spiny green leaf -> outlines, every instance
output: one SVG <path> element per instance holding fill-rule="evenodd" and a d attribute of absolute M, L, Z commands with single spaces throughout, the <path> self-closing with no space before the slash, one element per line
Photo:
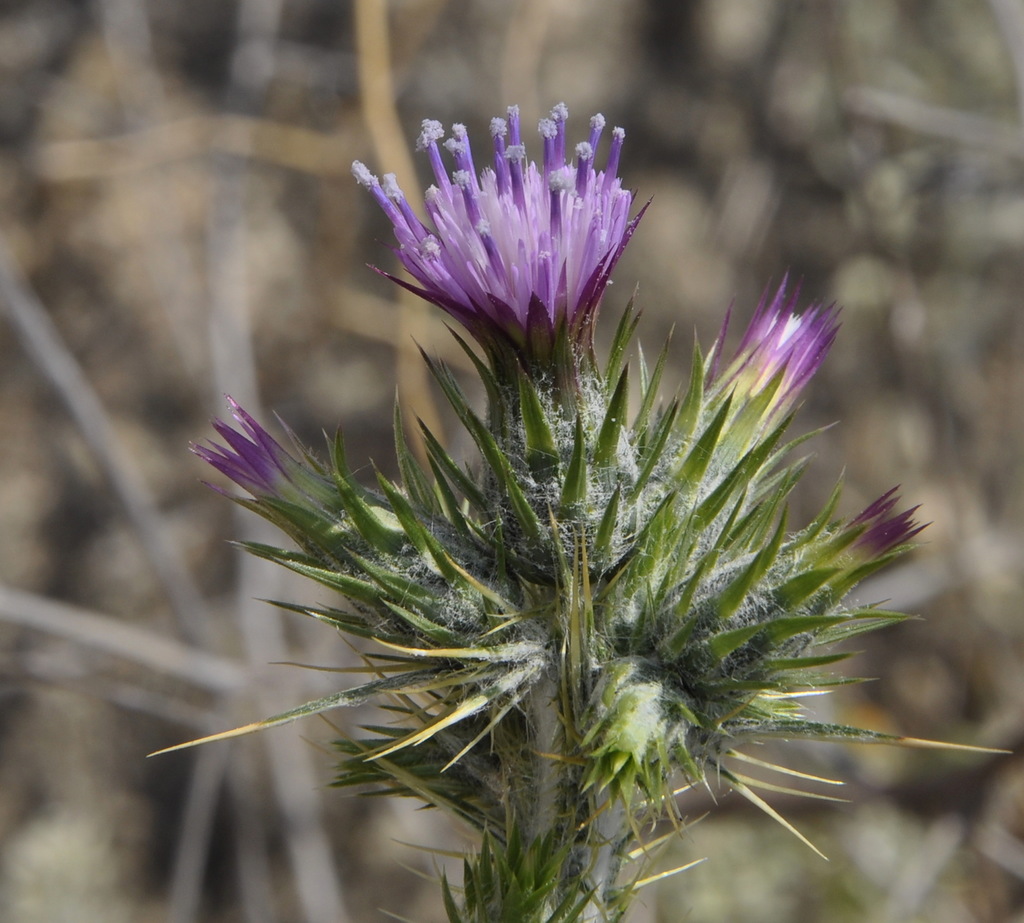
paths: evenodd
<path fill-rule="evenodd" d="M 735 465 L 715 489 L 697 508 L 692 515 L 693 527 L 699 531 L 709 526 L 723 509 L 734 492 L 745 493 L 754 477 L 772 451 L 782 433 L 782 424 L 747 452 Z"/>
<path fill-rule="evenodd" d="M 837 483 L 821 511 L 809 525 L 798 533 L 797 539 L 801 544 L 809 543 L 817 538 L 832 520 L 842 492 L 843 482 L 841 478 Z"/>
<path fill-rule="evenodd" d="M 340 707 L 348 707 L 362 704 L 378 694 L 399 692 L 422 676 L 430 675 L 428 671 L 415 674 L 405 674 L 373 681 L 358 687 L 341 691 L 319 699 L 308 702 L 298 707 L 263 720 L 167 748 L 150 755 L 170 752 L 210 742 L 229 739 L 278 726 Z"/>
<path fill-rule="evenodd" d="M 599 469 L 610 467 L 614 463 L 621 433 L 625 425 L 628 405 L 628 368 L 623 371 L 608 403 L 608 407 L 595 443 L 593 458 L 593 464 Z"/>
<path fill-rule="evenodd" d="M 913 618 L 913 616 L 902 613 L 879 610 L 866 610 L 864 615 L 853 615 L 847 614 L 842 624 L 822 632 L 817 641 L 824 645 L 830 645 Z"/>
<path fill-rule="evenodd" d="M 340 428 L 328 445 L 331 459 L 332 479 L 336 486 L 340 481 L 346 483 L 349 489 L 357 493 L 359 497 L 365 501 L 370 501 L 374 499 L 372 493 L 354 478 L 354 474 L 348 462 L 343 435 Z"/>
<path fill-rule="evenodd" d="M 832 566 L 814 568 L 794 576 L 789 579 L 774 591 L 775 597 L 781 607 L 790 610 L 803 603 L 820 590 L 838 574 L 842 572 L 842 568 Z"/>
<path fill-rule="evenodd" d="M 470 573 L 453 560 L 450 560 L 451 567 L 457 572 L 460 583 L 477 593 L 487 602 L 496 608 L 498 612 L 505 614 L 516 612 L 516 605 L 504 597 L 499 592 Z"/>
<path fill-rule="evenodd" d="M 705 371 L 704 361 L 699 345 L 695 340 L 689 384 L 679 416 L 676 431 L 679 437 L 683 439 L 689 439 L 692 435 L 700 417 L 700 411 L 703 403 Z"/>
<path fill-rule="evenodd" d="M 510 505 L 522 532 L 529 542 L 536 544 L 540 544 L 542 532 L 540 521 L 537 513 L 523 492 L 514 474 L 509 468 L 504 467 L 499 478 L 499 484 Z"/>
<path fill-rule="evenodd" d="M 774 472 L 770 464 L 766 464 L 758 476 L 754 491 L 751 495 L 752 502 L 768 504 L 773 512 L 786 501 L 802 477 L 812 457 L 806 456 Z M 784 549 L 794 546 L 797 542 L 795 536 L 784 544 Z M 748 543 L 748 547 L 755 543 L 755 539 L 744 536 L 743 541 Z"/>
<path fill-rule="evenodd" d="M 702 434 L 690 448 L 677 476 L 683 483 L 694 486 L 700 482 L 710 462 L 731 409 L 731 397 L 727 397 L 715 416 L 705 428 Z"/>
<path fill-rule="evenodd" d="M 336 461 L 335 472 L 335 484 L 346 511 L 352 523 L 368 544 L 377 551 L 387 554 L 395 554 L 400 551 L 405 542 L 404 534 L 382 522 L 373 508 L 381 509 L 383 505 L 377 497 L 365 489 L 356 487 L 347 472 L 347 466 L 344 461 L 344 448 L 340 430 L 335 439 L 334 457 Z"/>
<path fill-rule="evenodd" d="M 855 586 L 869 576 L 909 550 L 913 546 L 908 544 L 896 548 L 884 555 L 866 561 L 849 569 L 839 578 L 833 581 L 830 587 L 836 598 L 840 599 Z"/>
<path fill-rule="evenodd" d="M 701 781 L 704 777 L 703 770 L 683 744 L 678 744 L 672 752 L 684 774 L 689 782 L 694 783 Z M 702 726 L 699 722 L 693 721 L 694 726 Z"/>
<path fill-rule="evenodd" d="M 703 506 L 699 508 L 684 521 L 677 540 L 669 557 L 669 565 L 658 593 L 659 599 L 675 593 L 685 585 L 684 599 L 687 608 L 697 586 L 696 580 L 703 579 L 698 575 L 686 575 L 694 555 L 699 554 L 701 559 L 700 574 L 704 574 L 707 568 L 723 557 L 727 557 L 727 538 L 733 524 L 745 505 L 745 496 L 741 493 L 733 498 L 733 505 L 717 533 L 708 546 L 710 521 L 705 520 Z M 721 508 L 719 504 L 711 519 L 720 516 Z M 713 494 L 708 500 L 718 503 Z M 673 607 L 678 611 L 682 600 Z M 728 492 L 724 499 L 731 499 Z"/>
<path fill-rule="evenodd" d="M 402 526 L 409 541 L 421 555 L 427 554 L 428 544 L 431 538 L 424 524 L 413 510 L 407 498 L 381 472 L 376 471 L 377 481 L 389 502 L 392 511 Z"/>
<path fill-rule="evenodd" d="M 747 482 L 744 477 L 745 467 L 742 463 L 732 470 L 705 499 L 694 509 L 689 518 L 689 527 L 692 535 L 699 535 L 709 528 L 732 498 L 737 498 L 733 508 L 734 513 L 744 501 Z"/>
<path fill-rule="evenodd" d="M 816 633 L 826 628 L 830 628 L 846 621 L 846 615 L 798 615 L 794 616 L 785 616 L 773 619 L 762 626 L 766 638 L 773 646 L 794 636 L 808 632 Z"/>
<path fill-rule="evenodd" d="M 853 656 L 853 652 L 841 652 L 827 655 L 813 655 L 789 658 L 777 658 L 766 660 L 765 665 L 768 669 L 776 671 L 799 670 L 824 666 L 839 662 Z"/>
<path fill-rule="evenodd" d="M 633 338 L 639 319 L 639 313 L 634 307 L 636 292 L 635 290 L 621 317 L 612 341 L 604 373 L 606 388 L 611 388 L 611 383 L 618 380 L 624 361 L 625 352 Z"/>
<path fill-rule="evenodd" d="M 643 446 L 639 460 L 640 468 L 635 482 L 632 486 L 631 495 L 635 498 L 642 492 L 659 463 L 664 462 L 664 455 L 669 436 L 672 435 L 679 408 L 678 402 L 674 401 L 661 416 L 654 430 L 653 438 Z"/>
<path fill-rule="evenodd" d="M 765 574 L 776 559 L 785 533 L 786 518 L 784 514 L 780 519 L 772 539 L 754 557 L 748 567 L 723 590 L 716 600 L 717 617 L 721 620 L 727 619 L 735 612 L 754 586 Z"/>
<path fill-rule="evenodd" d="M 722 632 L 713 636 L 706 641 L 707 649 L 716 663 L 721 662 L 727 656 L 752 638 L 762 630 L 762 624 L 754 624 Z"/>
<path fill-rule="evenodd" d="M 619 510 L 621 489 L 617 487 L 603 515 L 594 539 L 593 554 L 595 561 L 599 561 L 609 553 L 612 537 L 619 520 Z"/>
<path fill-rule="evenodd" d="M 481 803 L 478 793 L 449 773 L 442 775 L 439 771 L 439 760 L 427 761 L 421 750 L 408 759 L 405 752 L 399 751 L 393 759 L 381 758 L 369 763 L 369 744 L 376 742 L 348 741 L 337 741 L 334 746 L 343 753 L 353 754 L 341 765 L 339 775 L 331 785 L 338 787 L 357 785 L 376 785 L 378 789 L 364 793 L 370 795 L 391 794 L 416 797 L 428 805 L 439 807 L 466 821 L 470 827 L 478 830 L 485 829 L 489 821 L 488 807 Z"/>
<path fill-rule="evenodd" d="M 770 414 L 773 402 L 781 385 L 785 371 L 780 370 L 755 394 L 743 404 L 731 422 L 723 439 L 723 444 L 726 449 L 735 452 L 742 451 L 759 430 L 763 427 Z"/>
<path fill-rule="evenodd" d="M 276 600 L 265 600 L 271 604 L 283 610 L 300 614 L 314 619 L 330 626 L 342 632 L 365 638 L 373 638 L 373 632 L 367 625 L 365 619 L 360 616 L 337 609 L 326 607 L 312 607 Z"/>
<path fill-rule="evenodd" d="M 780 506 L 784 503 L 789 491 L 780 489 L 769 493 L 761 499 L 750 497 L 750 509 L 728 532 L 728 537 L 724 540 L 725 545 L 738 551 L 760 548 L 769 540 L 769 530 L 771 530 Z"/>
<path fill-rule="evenodd" d="M 331 557 L 343 556 L 345 547 L 360 540 L 356 531 L 351 528 L 347 518 L 342 519 L 333 514 L 328 516 L 318 509 L 269 496 L 262 496 L 258 500 L 241 497 L 230 498 L 238 505 L 259 515 L 296 541 L 305 550 L 315 549 Z"/>
<path fill-rule="evenodd" d="M 448 917 L 449 923 L 467 923 L 455 902 L 446 874 L 443 871 L 441 879 L 443 902 L 446 913 Z"/>
<path fill-rule="evenodd" d="M 479 357 L 476 352 L 454 327 L 448 326 L 449 332 L 470 360 L 486 390 L 489 405 L 493 407 L 501 405 L 501 389 L 493 372 Z"/>
<path fill-rule="evenodd" d="M 699 574 L 696 574 L 694 579 L 688 585 L 684 604 L 676 611 L 685 616 L 683 623 L 667 640 L 664 645 L 668 652 L 674 657 L 679 655 L 690 641 L 698 621 L 699 614 L 695 611 L 689 613 L 688 609 L 690 600 L 699 580 Z M 705 566 L 706 559 L 701 562 L 701 568 Z"/>
<path fill-rule="evenodd" d="M 407 500 L 394 485 L 378 473 L 378 481 L 389 501 L 394 514 L 402 525 L 408 538 L 421 554 L 429 554 L 440 572 L 450 583 L 460 583 L 459 573 L 454 567 L 446 550 L 416 514 Z"/>
<path fill-rule="evenodd" d="M 646 394 L 649 379 L 649 370 L 642 342 L 637 342 L 636 351 L 636 365 L 638 372 L 640 392 L 642 396 Z"/>
<path fill-rule="evenodd" d="M 557 470 L 558 456 L 554 438 L 536 388 L 524 374 L 519 376 L 520 406 L 525 435 L 527 462 L 535 477 L 542 480 L 548 478 Z"/>
<path fill-rule="evenodd" d="M 491 431 L 470 407 L 461 389 L 447 365 L 437 361 L 423 353 L 429 369 L 441 388 L 450 405 L 477 446 L 487 463 L 495 473 L 499 474 L 507 464 L 495 438 Z"/>
<path fill-rule="evenodd" d="M 383 589 L 390 599 L 404 603 L 408 602 L 425 609 L 437 604 L 438 597 L 435 593 L 415 580 L 396 572 L 389 567 L 380 565 L 361 555 L 353 554 L 353 561 L 366 576 Z"/>
<path fill-rule="evenodd" d="M 526 538 L 535 543 L 540 541 L 541 531 L 537 515 L 524 495 L 507 458 L 489 430 L 480 419 L 469 407 L 457 383 L 447 367 L 428 358 L 428 365 L 462 423 L 470 434 L 497 480 L 498 487 L 507 499 Z"/>
<path fill-rule="evenodd" d="M 462 505 L 455 493 L 457 489 L 477 509 L 485 508 L 483 496 L 466 473 L 461 469 L 441 447 L 434 436 L 421 421 L 420 426 L 427 449 L 427 461 L 434 476 L 434 488 L 437 498 L 445 517 L 463 534 L 468 535 L 471 531 L 469 521 L 463 513 Z"/>
<path fill-rule="evenodd" d="M 412 453 L 405 438 L 403 416 L 397 399 L 394 406 L 393 423 L 395 438 L 396 456 L 404 487 L 415 504 L 432 513 L 440 513 L 440 504 L 423 469 Z"/>
<path fill-rule="evenodd" d="M 348 598 L 372 605 L 382 605 L 381 589 L 372 583 L 321 566 L 307 556 L 260 543 L 248 542 L 241 545 L 248 551 L 258 557 L 275 562 L 299 574 L 337 591 Z"/>
<path fill-rule="evenodd" d="M 626 570 L 625 578 L 627 585 L 634 587 L 652 572 L 660 557 L 656 552 L 657 548 L 661 547 L 670 539 L 666 533 L 679 526 L 673 508 L 678 498 L 674 490 L 665 495 L 635 537 Z"/>
<path fill-rule="evenodd" d="M 641 365 L 641 405 L 633 424 L 633 431 L 639 435 L 645 434 L 657 397 L 667 360 L 672 338 L 671 332 L 660 352 L 653 374 L 648 381 L 646 374 L 646 364 Z"/>
<path fill-rule="evenodd" d="M 473 530 L 469 521 L 463 513 L 459 501 L 438 461 L 432 455 L 428 455 L 428 462 L 435 477 L 435 489 L 445 517 L 456 529 L 460 533 L 465 536 L 471 535 Z"/>
<path fill-rule="evenodd" d="M 736 737 L 754 736 L 761 737 L 801 738 L 840 742 L 879 743 L 898 744 L 904 739 L 898 736 L 835 723 L 826 723 L 796 718 L 792 719 L 780 719 L 752 728 L 746 734 L 742 728 L 732 731 Z"/>
<path fill-rule="evenodd" d="M 428 453 L 428 460 L 434 461 L 437 465 L 431 467 L 437 478 L 439 473 L 477 509 L 485 508 L 486 502 L 482 492 L 474 480 L 454 461 L 430 430 L 421 421 L 420 426 Z"/>
<path fill-rule="evenodd" d="M 387 608 L 421 636 L 429 639 L 439 645 L 456 645 L 460 643 L 460 636 L 443 625 L 432 620 L 419 613 L 415 612 L 386 599 L 382 601 Z"/>
<path fill-rule="evenodd" d="M 564 477 L 561 499 L 562 517 L 571 518 L 573 509 L 585 501 L 587 489 L 587 471 L 585 438 L 582 419 L 578 415 L 576 419 L 572 452 Z"/>
<path fill-rule="evenodd" d="M 798 447 L 831 428 L 832 423 L 799 435 L 783 444 L 778 449 L 766 462 L 765 468 L 770 470 L 778 465 L 782 457 L 792 453 Z M 795 410 L 784 417 L 776 426 L 775 431 L 779 436 L 788 429 L 795 415 Z"/>

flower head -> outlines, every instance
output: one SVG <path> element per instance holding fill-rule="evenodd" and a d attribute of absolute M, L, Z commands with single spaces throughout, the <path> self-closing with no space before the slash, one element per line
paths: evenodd
<path fill-rule="evenodd" d="M 732 361 L 720 375 L 717 369 L 729 321 L 728 314 L 714 349 L 713 376 L 724 389 L 731 387 L 749 397 L 754 397 L 778 377 L 779 381 L 772 398 L 770 412 L 774 414 L 787 410 L 793 405 L 803 387 L 821 365 L 838 332 L 837 307 L 813 304 L 801 313 L 797 313 L 799 286 L 791 296 L 787 294 L 787 280 L 785 277 L 771 300 L 765 291 Z"/>
<path fill-rule="evenodd" d="M 396 255 L 418 284 L 398 282 L 454 316 L 484 345 L 510 342 L 525 359 L 544 359 L 550 354 L 556 332 L 565 327 L 577 342 L 590 345 L 592 324 L 611 272 L 642 216 L 628 217 L 634 195 L 623 188 L 616 172 L 625 133 L 615 127 L 604 170 L 596 170 L 595 155 L 606 120 L 600 114 L 591 118 L 589 138 L 577 144 L 567 162 L 566 131 L 567 108 L 561 103 L 538 125 L 543 141 L 543 165 L 528 160 L 521 136 L 518 106 L 508 108 L 508 119 L 492 119 L 493 164 L 476 173 L 466 126 L 456 124 L 444 146 L 455 164 L 451 174 L 445 167 L 439 145 L 445 133 L 439 122 L 424 120 L 417 147 L 428 155 L 436 182 L 425 193 L 426 224 L 414 213 L 392 173 L 379 180 L 358 160 L 352 165 L 355 178 L 369 189 L 392 222 L 398 243 Z"/>

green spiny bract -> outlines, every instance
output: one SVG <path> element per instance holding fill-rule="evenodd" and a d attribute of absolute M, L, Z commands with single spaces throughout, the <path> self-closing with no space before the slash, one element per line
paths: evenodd
<path fill-rule="evenodd" d="M 820 649 L 903 616 L 843 603 L 849 587 L 899 552 L 914 532 L 908 516 L 890 517 L 890 494 L 849 523 L 834 519 L 838 488 L 814 523 L 787 532 L 785 503 L 803 468 L 783 438 L 793 407 L 784 363 L 766 380 L 740 361 L 719 372 L 721 339 L 708 362 L 696 349 L 688 389 L 662 406 L 657 398 L 668 345 L 650 373 L 641 360 L 634 373 L 624 360 L 637 320 L 627 309 L 603 369 L 588 355 L 572 354 L 572 373 L 557 380 L 525 370 L 516 354 L 492 346 L 484 361 L 467 348 L 486 387 L 487 413 L 475 412 L 447 366 L 427 358 L 434 379 L 479 451 L 479 470 L 462 468 L 424 429 L 425 464 L 420 464 L 404 441 L 396 407 L 399 483 L 379 475 L 373 489 L 356 482 L 338 436 L 327 464 L 288 454 L 236 406 L 248 442 L 224 423 L 217 428 L 233 450 L 196 450 L 254 494 L 241 502 L 290 534 L 299 551 L 250 544 L 250 550 L 315 580 L 349 600 L 349 607 L 292 608 L 380 646 L 364 654 L 369 681 L 258 724 L 264 727 L 384 694 L 393 720 L 337 745 L 343 757 L 336 784 L 416 797 L 451 812 L 485 834 L 489 852 L 477 862 L 511 862 L 516 850 L 547 847 L 561 858 L 559 885 L 544 895 L 532 920 L 619 918 L 632 886 L 622 871 L 638 818 L 674 814 L 679 778 L 695 783 L 711 772 L 743 787 L 722 760 L 743 743 L 773 736 L 876 740 L 880 735 L 805 720 L 797 698 L 835 682 L 820 670 L 845 656 Z M 494 919 L 495 896 L 473 909 L 484 867 L 475 865 L 464 898 L 465 919 Z M 506 885 L 511 908 L 516 882 L 496 876 L 487 887 Z"/>

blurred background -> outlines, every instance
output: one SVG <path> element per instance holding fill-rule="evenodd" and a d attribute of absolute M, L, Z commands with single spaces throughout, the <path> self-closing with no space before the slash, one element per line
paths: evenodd
<path fill-rule="evenodd" d="M 229 539 L 274 537 L 200 482 L 211 475 L 190 453 L 230 394 L 268 423 L 276 412 L 312 447 L 341 425 L 355 463 L 393 472 L 392 407 L 396 391 L 459 452 L 467 448 L 427 385 L 415 343 L 460 363 L 437 311 L 407 300 L 364 264 L 395 270 L 386 221 L 348 172 L 355 157 L 379 173 L 394 171 L 411 198 L 428 183 L 425 161 L 409 153 L 423 118 L 465 122 L 481 150 L 491 116 L 518 102 L 527 126 L 565 100 L 574 141 L 597 110 L 628 131 L 621 176 L 651 206 L 603 304 L 608 328 L 638 283 L 642 342 L 654 353 L 674 326 L 675 378 L 685 379 L 694 334 L 707 347 L 732 302 L 738 327 L 782 274 L 802 280 L 804 299 L 843 304 L 843 330 L 797 421 L 805 429 L 838 422 L 811 443 L 817 456 L 795 498 L 792 522 L 808 520 L 845 470 L 844 514 L 854 514 L 894 484 L 930 525 L 923 546 L 858 592 L 923 616 L 865 641 L 850 670 L 878 681 L 841 690 L 828 705 L 835 718 L 908 735 L 1018 750 L 1024 742 L 1024 309 L 1024 4 L 1017 0 L 873 0 L 869 3 L 686 0 L 3 0 L 0 20 L 0 919 L 14 923 L 248 923 L 443 920 L 430 847 L 457 851 L 467 841 L 433 812 L 330 790 L 332 727 L 320 720 L 233 742 L 146 759 L 147 752 L 287 709 L 350 679 L 286 664 L 348 665 L 355 655 L 329 630 L 277 611 L 261 599 L 317 600 L 318 592 L 237 553 Z M 1019 757 L 823 747 L 782 755 L 792 766 L 848 779 L 843 805 L 778 796 L 771 802 L 832 859 L 826 864 L 769 819 L 726 797 L 659 860 L 664 869 L 708 855 L 708 863 L 648 889 L 632 917 L 636 922 L 1024 921 L 1024 768 Z M 373 713 L 334 713 L 339 728 Z"/>

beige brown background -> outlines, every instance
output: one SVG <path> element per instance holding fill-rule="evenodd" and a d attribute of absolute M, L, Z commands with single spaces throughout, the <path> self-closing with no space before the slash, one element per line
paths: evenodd
<path fill-rule="evenodd" d="M 462 834 L 412 805 L 356 799 L 331 790 L 330 726 L 317 722 L 234 743 L 146 760 L 149 751 L 286 708 L 350 678 L 278 665 L 283 661 L 345 666 L 353 656 L 329 631 L 280 615 L 259 598 L 315 598 L 316 592 L 238 556 L 226 540 L 263 534 L 199 481 L 210 474 L 187 452 L 230 393 L 268 420 L 276 411 L 311 445 L 341 424 L 357 461 L 392 470 L 391 407 L 397 385 L 411 410 L 444 429 L 455 452 L 466 447 L 425 386 L 414 342 L 456 359 L 437 313 L 407 301 L 363 264 L 392 268 L 386 223 L 347 171 L 356 156 L 414 191 L 427 183 L 425 164 L 407 153 L 424 117 L 465 122 L 482 151 L 489 117 L 518 101 L 528 125 L 564 99 L 580 138 L 593 111 L 628 129 L 622 175 L 651 205 L 603 308 L 612 320 L 638 281 L 648 353 L 675 327 L 675 377 L 685 376 L 693 332 L 709 344 L 730 302 L 746 318 L 764 286 L 789 271 L 810 299 L 843 303 L 843 332 L 808 394 L 801 427 L 840 423 L 813 442 L 817 457 L 795 502 L 794 519 L 808 518 L 845 468 L 844 513 L 854 513 L 895 483 L 931 523 L 924 546 L 861 592 L 924 616 L 869 641 L 853 668 L 880 681 L 840 692 L 827 713 L 906 734 L 1015 748 L 1024 740 L 1024 528 L 1024 121 L 1024 7 L 1016 0 L 876 0 L 826 3 L 755 0 L 7 0 L 0 11 L 0 919 L 20 923 L 375 921 L 386 911 L 426 923 L 442 920 L 431 856 L 408 843 L 458 850 Z M 709 855 L 709 863 L 650 889 L 634 921 L 978 923 L 1024 920 L 1024 773 L 1018 756 L 965 759 L 934 753 L 831 749 L 788 754 L 791 764 L 851 780 L 843 806 L 778 797 L 775 803 L 832 858 L 826 865 L 769 820 L 727 800 L 661 859 L 663 869 Z M 373 716 L 337 714 L 339 725 Z"/>

